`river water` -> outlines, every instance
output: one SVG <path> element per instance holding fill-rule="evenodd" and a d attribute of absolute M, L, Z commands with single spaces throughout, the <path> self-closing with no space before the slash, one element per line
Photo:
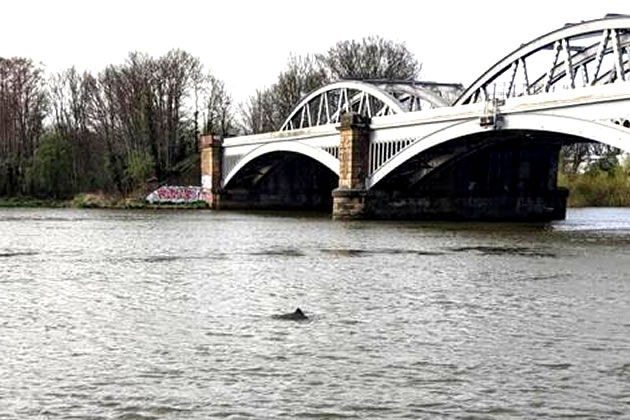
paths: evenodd
<path fill-rule="evenodd" d="M 586 209 L 569 211 L 567 221 L 544 225 L 522 225 L 467 223 L 333 222 L 324 217 L 201 211 L 133 211 L 0 209 L 0 419 L 180 419 L 495 418 L 630 418 L 630 209 Z M 307 322 L 279 321 L 270 317 L 299 307 L 311 318 Z"/>

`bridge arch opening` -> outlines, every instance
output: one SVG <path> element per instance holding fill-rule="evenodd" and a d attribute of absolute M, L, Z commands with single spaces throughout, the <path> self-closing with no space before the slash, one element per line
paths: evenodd
<path fill-rule="evenodd" d="M 250 160 L 234 174 L 224 186 L 221 199 L 223 208 L 240 208 L 270 210 L 290 210 L 330 212 L 332 208 L 332 190 L 338 186 L 338 175 L 323 163 L 304 154 L 293 151 L 280 150 L 262 154 Z"/>
<path fill-rule="evenodd" d="M 515 139 L 542 140 L 542 144 L 551 143 L 566 144 L 584 142 L 597 142 L 620 149 L 625 152 L 630 152 L 630 129 L 618 122 L 597 122 L 560 116 L 529 113 L 530 114 L 507 115 L 501 116 L 503 128 L 498 130 L 489 130 L 480 126 L 477 120 L 454 124 L 445 129 L 437 131 L 410 145 L 373 173 L 368 181 L 368 189 L 374 188 L 402 166 L 408 167 L 416 163 L 416 169 L 422 170 L 419 165 L 429 164 L 433 167 L 444 163 L 444 159 L 449 160 L 449 156 L 461 156 L 462 151 L 468 153 L 476 147 L 484 147 L 501 139 Z M 443 158 L 438 160 L 436 155 Z"/>
<path fill-rule="evenodd" d="M 562 146 L 577 143 L 598 142 L 630 152 L 630 130 L 621 124 L 608 124 L 550 116 L 506 116 L 504 130 L 484 130 L 474 123 L 460 124 L 430 136 L 412 145 L 373 174 L 369 184 L 377 206 L 376 213 L 391 214 L 393 209 L 400 208 L 402 217 L 418 215 L 423 218 L 430 218 L 432 214 L 445 218 L 531 219 L 550 220 L 564 218 L 568 191 L 558 186 L 559 155 Z"/>
<path fill-rule="evenodd" d="M 438 144 L 411 157 L 372 187 L 376 190 L 394 190 L 403 192 L 427 195 L 452 195 L 497 194 L 530 191 L 546 191 L 554 188 L 556 181 L 558 155 L 562 145 L 586 140 L 547 131 L 511 130 L 503 130 L 484 133 L 477 133 L 457 138 Z"/>

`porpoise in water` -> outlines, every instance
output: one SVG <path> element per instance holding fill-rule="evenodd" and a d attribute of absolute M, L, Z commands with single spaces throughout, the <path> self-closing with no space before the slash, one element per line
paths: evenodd
<path fill-rule="evenodd" d="M 285 314 L 277 315 L 273 315 L 272 317 L 273 319 L 284 320 L 289 320 L 298 321 L 307 320 L 309 319 L 303 312 L 300 308 L 297 308 L 294 312 Z"/>

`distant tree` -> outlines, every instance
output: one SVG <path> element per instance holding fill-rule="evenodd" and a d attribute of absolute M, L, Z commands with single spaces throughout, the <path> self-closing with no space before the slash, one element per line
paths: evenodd
<path fill-rule="evenodd" d="M 153 163 L 153 173 L 159 181 L 167 178 L 175 169 L 178 163 L 196 150 L 198 130 L 196 126 L 198 114 L 196 98 L 203 87 L 202 66 L 199 59 L 181 50 L 172 50 L 163 56 L 155 58 L 139 53 L 131 53 L 123 65 L 109 66 L 97 77 L 97 92 L 94 96 L 93 114 L 94 130 L 102 138 L 105 145 L 106 166 L 117 189 L 124 194 L 138 181 L 129 175 L 137 170 L 128 171 L 128 164 L 138 161 L 137 156 L 150 155 L 150 160 L 142 159 Z"/>
<path fill-rule="evenodd" d="M 298 102 L 309 93 L 327 84 L 329 80 L 326 71 L 315 57 L 310 55 L 302 56 L 291 55 L 288 60 L 286 69 L 279 74 L 276 82 L 268 89 L 256 92 L 241 108 L 241 128 L 246 133 L 251 134 L 278 130 Z"/>
<path fill-rule="evenodd" d="M 232 99 L 225 87 L 224 82 L 209 74 L 203 78 L 203 89 L 201 94 L 203 105 L 203 134 L 218 134 L 225 137 L 234 130 L 235 126 L 234 115 L 232 111 Z"/>
<path fill-rule="evenodd" d="M 94 126 L 94 101 L 97 94 L 98 85 L 95 77 L 88 72 L 79 73 L 73 66 L 72 68 L 51 76 L 48 82 L 48 90 L 51 107 L 53 130 L 61 134 L 71 144 L 72 156 L 71 181 L 75 192 L 83 192 L 106 189 L 109 178 L 104 167 L 104 150 L 102 140 Z"/>
<path fill-rule="evenodd" d="M 122 134 L 124 130 L 123 106 L 119 105 L 118 83 L 119 75 L 115 66 L 109 66 L 100 73 L 97 79 L 97 88 L 93 100 L 93 110 L 92 119 L 93 127 L 104 147 L 104 168 L 111 181 L 112 188 L 125 195 L 127 191 L 125 179 L 125 164 L 127 151 L 126 139 Z"/>
<path fill-rule="evenodd" d="M 288 59 L 286 69 L 279 74 L 277 80 L 270 88 L 258 91 L 240 106 L 241 127 L 243 132 L 250 134 L 278 130 L 293 109 L 308 93 L 333 81 L 343 79 L 361 79 L 414 80 L 418 77 L 421 67 L 417 60 L 404 44 L 395 42 L 376 36 L 356 41 L 342 41 L 337 43 L 324 54 L 300 56 L 292 55 Z"/>
<path fill-rule="evenodd" d="M 154 84 L 154 95 L 157 114 L 162 130 L 155 133 L 159 136 L 164 132 L 165 136 L 158 155 L 153 157 L 159 163 L 159 168 L 168 171 L 179 161 L 196 148 L 198 138 L 189 136 L 192 132 L 188 128 L 188 122 L 194 118 L 186 104 L 190 101 L 196 81 L 202 77 L 203 67 L 199 59 L 182 50 L 172 50 L 156 60 L 157 71 L 152 80 Z"/>
<path fill-rule="evenodd" d="M 593 142 L 581 142 L 563 146 L 561 154 L 561 163 L 562 171 L 569 176 L 577 174 L 591 166 L 595 162 L 599 161 L 604 157 L 606 162 L 612 162 L 612 159 L 617 160 L 617 156 L 621 154 L 621 150 L 601 143 Z M 600 162 L 599 165 L 605 165 L 605 163 Z"/>
<path fill-rule="evenodd" d="M 623 168 L 619 160 L 620 150 L 615 148 L 610 148 L 604 151 L 602 155 L 592 158 L 590 162 L 586 168 L 586 172 L 602 172 L 610 174 L 621 173 L 623 172 Z"/>
<path fill-rule="evenodd" d="M 276 113 L 272 89 L 265 89 L 263 90 L 257 90 L 254 95 L 250 96 L 245 102 L 239 106 L 240 122 L 240 129 L 245 134 L 255 134 L 273 131 L 277 130 L 274 114 Z"/>
<path fill-rule="evenodd" d="M 146 151 L 134 151 L 127 157 L 126 168 L 126 175 L 131 189 L 145 188 L 153 173 L 154 165 L 152 155 Z"/>
<path fill-rule="evenodd" d="M 42 69 L 33 64 L 32 60 L 23 58 L 0 59 L 0 195 L 10 195 L 21 192 L 27 192 L 26 173 L 37 147 L 38 141 L 43 131 L 43 122 L 48 110 L 48 103 L 45 91 L 45 82 Z"/>
<path fill-rule="evenodd" d="M 397 43 L 375 35 L 361 40 L 340 41 L 323 54 L 318 55 L 318 58 L 326 69 L 331 80 L 344 79 L 361 79 L 413 80 L 419 77 L 421 66 L 413 54 L 407 48 L 404 43 Z"/>
<path fill-rule="evenodd" d="M 279 74 L 277 82 L 272 87 L 272 93 L 274 104 L 274 124 L 276 131 L 282 124 L 296 105 L 309 93 L 329 83 L 329 79 L 325 70 L 314 56 L 309 55 L 303 56 L 291 55 L 288 60 L 287 67 L 284 71 Z"/>
<path fill-rule="evenodd" d="M 35 153 L 29 171 L 29 177 L 33 187 L 33 192 L 37 195 L 58 199 L 67 197 L 72 192 L 72 181 L 71 177 L 72 169 L 72 152 L 70 142 L 58 132 L 50 132 L 43 136 Z"/>

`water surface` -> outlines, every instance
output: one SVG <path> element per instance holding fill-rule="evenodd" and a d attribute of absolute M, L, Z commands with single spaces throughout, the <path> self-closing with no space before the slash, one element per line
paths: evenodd
<path fill-rule="evenodd" d="M 198 211 L 0 210 L 0 419 L 135 419 L 284 418 L 288 419 L 387 418 L 628 418 L 630 412 L 630 209 L 572 209 L 566 221 L 547 225 L 395 222 L 332 222 L 325 217 Z M 273 314 L 293 311 L 298 305 L 311 317 L 307 323 L 272 320 Z"/>

